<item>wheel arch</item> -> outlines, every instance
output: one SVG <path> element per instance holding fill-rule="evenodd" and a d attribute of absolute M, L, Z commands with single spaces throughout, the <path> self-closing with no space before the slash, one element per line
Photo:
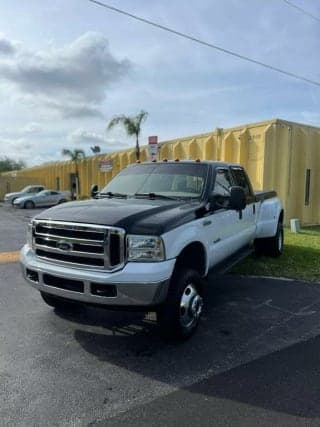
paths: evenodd
<path fill-rule="evenodd" d="M 279 216 L 279 220 L 278 223 L 279 221 L 282 225 L 284 221 L 284 210 L 282 209 Z"/>
<path fill-rule="evenodd" d="M 198 272 L 201 277 L 205 276 L 207 273 L 207 256 L 205 246 L 199 241 L 195 241 L 188 244 L 182 249 L 177 257 L 176 267 L 180 268 L 181 267 L 185 267 L 193 269 Z"/>

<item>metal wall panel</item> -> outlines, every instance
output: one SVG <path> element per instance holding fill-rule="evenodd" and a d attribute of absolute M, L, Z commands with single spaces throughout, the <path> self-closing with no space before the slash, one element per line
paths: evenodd
<path fill-rule="evenodd" d="M 195 159 L 228 161 L 242 164 L 246 169 L 256 190 L 269 189 L 275 189 L 284 202 L 286 224 L 290 218 L 299 218 L 304 224 L 320 224 L 320 197 L 317 192 L 320 187 L 320 128 L 276 119 L 269 121 L 225 129 L 217 128 L 213 132 L 161 142 L 159 150 L 159 159 Z M 78 168 L 80 180 L 80 198 L 88 197 L 92 183 L 97 183 L 100 188 L 104 185 L 123 168 L 136 161 L 134 148 L 103 155 L 97 155 L 86 158 L 78 163 Z M 70 190 L 70 174 L 77 170 L 73 161 L 56 162 L 22 170 L 17 172 L 17 176 L 22 187 L 32 182 L 45 184 L 48 188 L 56 188 L 57 177 L 60 179 L 60 190 Z M 113 159 L 113 172 L 99 172 L 99 160 Z M 306 176 L 306 169 L 310 169 L 309 204 L 305 206 Z M 141 161 L 148 160 L 148 146 L 141 146 Z"/>

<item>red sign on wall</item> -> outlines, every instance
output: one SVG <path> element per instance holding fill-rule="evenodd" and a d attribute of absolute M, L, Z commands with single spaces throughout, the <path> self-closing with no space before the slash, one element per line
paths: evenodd
<path fill-rule="evenodd" d="M 157 144 L 158 142 L 158 136 L 149 136 L 148 139 L 148 143 L 149 145 L 153 144 Z"/>

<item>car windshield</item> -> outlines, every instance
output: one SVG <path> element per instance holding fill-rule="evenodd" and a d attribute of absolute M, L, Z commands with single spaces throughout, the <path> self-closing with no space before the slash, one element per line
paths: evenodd
<path fill-rule="evenodd" d="M 207 165 L 198 163 L 180 163 L 137 164 L 129 167 L 123 170 L 111 181 L 103 188 L 100 194 L 125 194 L 129 196 L 137 196 L 156 197 L 167 196 L 167 198 L 200 198 L 202 194 L 207 173 Z"/>

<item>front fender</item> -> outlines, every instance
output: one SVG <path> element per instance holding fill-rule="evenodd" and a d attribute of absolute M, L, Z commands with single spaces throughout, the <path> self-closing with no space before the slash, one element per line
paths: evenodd
<path fill-rule="evenodd" d="M 181 226 L 162 235 L 166 250 L 166 258 L 169 259 L 177 258 L 184 248 L 185 248 L 190 244 L 196 242 L 202 244 L 205 254 L 205 271 L 207 274 L 208 268 L 208 256 L 209 240 L 208 231 L 202 226 L 203 218 L 201 218 L 188 223 Z"/>

